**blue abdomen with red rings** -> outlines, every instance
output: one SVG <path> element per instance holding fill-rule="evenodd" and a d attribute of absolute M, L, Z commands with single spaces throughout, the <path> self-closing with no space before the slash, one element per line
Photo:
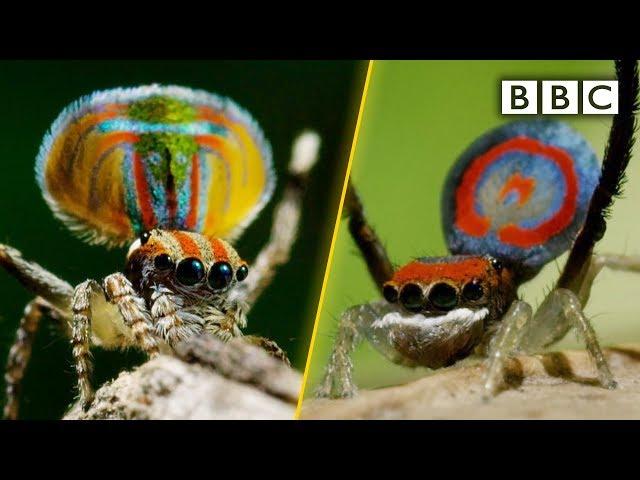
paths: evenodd
<path fill-rule="evenodd" d="M 442 196 L 442 221 L 449 249 L 455 254 L 488 254 L 507 261 L 528 277 L 569 248 L 584 222 L 592 194 L 598 182 L 600 171 L 598 160 L 592 148 L 580 134 L 564 123 L 554 121 L 537 120 L 507 124 L 488 132 L 473 143 L 459 158 L 449 174 Z"/>

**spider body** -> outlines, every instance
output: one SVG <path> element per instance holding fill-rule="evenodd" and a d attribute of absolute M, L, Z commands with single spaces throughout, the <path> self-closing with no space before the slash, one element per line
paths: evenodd
<path fill-rule="evenodd" d="M 451 168 L 442 192 L 442 225 L 451 256 L 416 259 L 396 270 L 374 231 L 365 218 L 363 205 L 351 184 L 347 204 L 350 231 L 363 256 L 370 273 L 384 299 L 352 307 L 343 312 L 334 345 L 317 396 L 337 398 L 353 396 L 357 390 L 352 377 L 351 354 L 361 339 L 366 339 L 391 361 L 405 366 L 446 367 L 474 353 L 487 357 L 486 392 L 493 395 L 500 383 L 503 359 L 516 352 L 535 352 L 561 339 L 573 326 L 583 338 L 598 371 L 598 379 L 605 388 L 616 386 L 592 327 L 583 312 L 595 276 L 605 266 L 621 270 L 640 271 L 640 258 L 593 254 L 593 246 L 604 234 L 606 212 L 619 189 L 633 142 L 638 85 L 637 67 L 634 61 L 617 63 L 623 107 L 614 119 L 602 170 L 592 149 L 580 134 L 561 122 L 541 120 L 508 123 L 483 135 L 461 154 Z M 537 274 L 544 265 L 571 248 L 571 254 L 563 276 L 536 311 L 518 297 L 518 287 Z M 584 259 L 581 265 L 574 264 L 577 257 Z"/>
<path fill-rule="evenodd" d="M 127 89 L 117 88 L 85 96 L 64 109 L 45 137 L 36 161 L 36 177 L 44 197 L 54 214 L 77 235 L 91 243 L 112 246 L 130 245 L 123 271 L 110 274 L 100 282 L 89 279 L 74 287 L 40 266 L 23 258 L 19 251 L 0 243 L 0 264 L 37 297 L 27 306 L 8 358 L 5 377 L 7 398 L 4 414 L 8 418 L 17 418 L 19 389 L 31 352 L 31 345 L 42 316 L 52 317 L 70 338 L 82 405 L 87 408 L 93 400 L 91 349 L 92 344 L 108 349 L 135 347 L 152 356 L 160 352 L 170 353 L 176 343 L 207 331 L 225 341 L 242 335 L 247 313 L 274 276 L 276 267 L 287 261 L 297 233 L 302 199 L 310 169 L 315 162 L 320 139 L 312 132 L 303 133 L 294 144 L 283 199 L 276 207 L 270 238 L 250 268 L 231 244 L 270 200 L 275 185 L 270 146 L 256 121 L 232 100 L 185 87 L 151 85 Z M 247 335 L 244 340 L 265 348 L 268 352 L 288 363 L 286 355 L 272 340 Z"/>

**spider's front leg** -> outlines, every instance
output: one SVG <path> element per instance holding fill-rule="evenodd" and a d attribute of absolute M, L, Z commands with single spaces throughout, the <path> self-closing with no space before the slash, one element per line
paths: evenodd
<path fill-rule="evenodd" d="M 532 317 L 532 309 L 530 305 L 523 301 L 515 300 L 501 320 L 501 323 L 495 335 L 491 340 L 489 344 L 489 350 L 486 361 L 487 369 L 484 385 L 485 395 L 485 399 L 495 394 L 502 380 L 503 374 L 503 368 L 505 360 L 517 350 Z"/>
<path fill-rule="evenodd" d="M 135 291 L 128 279 L 122 273 L 115 273 L 105 278 L 102 286 L 94 280 L 88 280 L 75 287 L 72 304 L 72 349 L 78 381 L 78 388 L 83 408 L 88 408 L 93 400 L 94 394 L 90 379 L 92 364 L 90 350 L 92 335 L 95 334 L 105 348 L 134 344 L 151 356 L 158 353 L 158 344 L 153 331 L 151 321 L 143 300 Z M 118 308 L 120 319 L 111 317 L 106 309 L 97 309 L 104 300 Z M 133 338 L 127 339 L 126 336 L 129 331 Z M 126 329 L 120 328 L 120 321 Z M 94 319 L 94 312 L 98 315 Z"/>
<path fill-rule="evenodd" d="M 605 388 L 612 389 L 617 385 L 610 370 L 592 325 L 584 313 L 582 305 L 577 295 L 570 290 L 559 288 L 551 292 L 545 299 L 536 313 L 532 325 L 532 329 L 537 324 L 549 324 L 555 319 L 560 325 L 567 324 L 574 327 L 584 341 L 590 357 L 595 363 L 600 384 Z"/>
<path fill-rule="evenodd" d="M 362 323 L 373 323 L 377 317 L 367 305 L 359 305 L 350 308 L 342 314 L 332 352 L 321 382 L 315 393 L 317 398 L 346 398 L 353 397 L 357 392 L 357 388 L 353 380 L 353 362 L 351 357 L 355 349 L 362 340 L 362 335 L 357 326 Z"/>
<path fill-rule="evenodd" d="M 136 346 L 152 357 L 156 355 L 159 351 L 158 340 L 155 334 L 152 322 L 144 300 L 135 290 L 130 282 L 124 274 L 118 272 L 110 275 L 105 278 L 103 282 L 103 287 L 106 298 L 109 303 L 117 306 L 126 327 L 130 330 L 133 335 L 133 339 Z"/>
<path fill-rule="evenodd" d="M 522 302 L 514 303 L 503 319 L 499 330 L 491 343 L 488 361 L 488 371 L 484 388 L 488 394 L 494 394 L 501 380 L 503 360 L 517 350 L 524 353 L 538 353 L 546 347 L 562 339 L 573 326 L 584 341 L 588 352 L 596 367 L 600 384 L 606 388 L 615 388 L 616 384 L 605 358 L 593 327 L 583 311 L 588 301 L 595 278 L 604 267 L 619 271 L 640 272 L 640 256 L 602 255 L 597 254 L 592 256 L 583 273 L 576 282 L 576 292 L 565 288 L 558 288 L 549 293 L 532 317 L 530 307 Z"/>
<path fill-rule="evenodd" d="M 77 376 L 78 388 L 81 404 L 84 409 L 88 408 L 92 402 L 94 397 L 94 393 L 91 383 L 90 378 L 93 366 L 92 364 L 90 351 L 91 337 L 91 323 L 92 313 L 91 309 L 92 297 L 96 294 L 104 293 L 99 283 L 94 280 L 87 280 L 75 288 L 72 303 L 72 352 Z"/>

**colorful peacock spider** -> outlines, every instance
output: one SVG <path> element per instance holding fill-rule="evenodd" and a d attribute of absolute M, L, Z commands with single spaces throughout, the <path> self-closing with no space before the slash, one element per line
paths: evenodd
<path fill-rule="evenodd" d="M 113 273 L 100 282 L 89 279 L 74 287 L 37 264 L 23 259 L 19 251 L 0 243 L 0 264 L 37 297 L 27 305 L 7 361 L 5 418 L 17 419 L 20 385 L 30 356 L 34 337 L 43 315 L 54 319 L 71 341 L 81 403 L 85 408 L 91 404 L 94 394 L 90 381 L 92 365 L 90 345 L 111 349 L 135 346 L 151 356 L 170 351 L 177 342 L 206 331 L 224 340 L 241 336 L 248 311 L 273 278 L 276 267 L 286 262 L 296 237 L 301 211 L 301 202 L 309 172 L 316 160 L 320 138 L 313 132 L 302 133 L 294 143 L 284 195 L 275 210 L 270 239 L 249 268 L 231 244 L 271 198 L 275 183 L 270 147 L 254 119 L 231 100 L 202 91 L 179 87 L 153 85 L 127 89 L 116 89 L 95 93 L 73 103 L 63 111 L 46 135 L 36 163 L 36 174 L 45 199 L 57 217 L 90 243 L 118 246 L 130 244 L 123 273 Z M 286 355 L 271 340 L 248 335 L 244 338 L 287 362 Z"/>
<path fill-rule="evenodd" d="M 323 379 L 315 393 L 318 397 L 341 398 L 354 396 L 357 390 L 352 378 L 352 352 L 364 338 L 392 362 L 411 367 L 424 366 L 433 369 L 448 366 L 474 353 L 486 356 L 485 399 L 496 393 L 501 385 L 503 361 L 516 352 L 535 353 L 563 338 L 572 327 L 580 334 L 597 369 L 598 379 L 603 387 L 614 388 L 616 384 L 588 318 L 583 313 L 594 279 L 603 267 L 640 272 L 640 257 L 594 254 L 594 247 L 604 234 L 607 216 L 614 198 L 619 195 L 633 146 L 637 108 L 638 78 L 636 61 L 618 61 L 615 66 L 620 88 L 619 113 L 614 116 L 602 167 L 583 137 L 560 122 L 540 120 L 507 124 L 482 136 L 463 153 L 450 172 L 442 195 L 442 220 L 451 256 L 417 259 L 395 270 L 382 244 L 365 217 L 361 201 L 350 184 L 346 204 L 350 232 L 367 265 L 370 274 L 384 299 L 348 308 L 341 317 L 334 345 Z M 537 274 L 545 264 L 571 248 L 569 257 L 558 281 L 535 312 L 530 305 L 518 298 L 518 287 Z"/>

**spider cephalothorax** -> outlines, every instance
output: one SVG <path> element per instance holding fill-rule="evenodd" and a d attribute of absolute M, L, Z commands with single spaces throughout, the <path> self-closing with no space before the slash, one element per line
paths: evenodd
<path fill-rule="evenodd" d="M 232 100 L 206 92 L 177 86 L 150 85 L 136 88 L 118 88 L 85 96 L 64 109 L 45 136 L 36 163 L 36 177 L 44 197 L 54 214 L 78 235 L 92 243 L 119 246 L 130 245 L 124 272 L 111 274 L 101 282 L 89 279 L 74 288 L 38 265 L 24 260 L 16 249 L 0 244 L 0 264 L 18 279 L 37 296 L 26 309 L 7 363 L 7 403 L 4 416 L 16 418 L 18 410 L 18 390 L 28 360 L 34 335 L 43 312 L 60 321 L 60 326 L 71 338 L 81 400 L 86 408 L 92 400 L 90 345 L 112 348 L 135 346 L 150 355 L 170 350 L 177 342 L 206 331 L 226 340 L 241 335 L 248 311 L 273 278 L 275 267 L 287 261 L 299 225 L 301 200 L 309 169 L 314 165 L 320 139 L 311 132 L 302 134 L 294 145 L 283 200 L 277 205 L 270 240 L 256 258 L 252 271 L 230 244 L 269 202 L 275 185 L 271 148 L 257 122 Z M 286 355 L 270 340 L 259 337 L 243 337 L 286 361 Z"/>
<path fill-rule="evenodd" d="M 499 383 L 503 359 L 517 351 L 534 352 L 561 339 L 572 326 L 583 336 L 603 386 L 613 388 L 615 383 L 591 325 L 583 311 L 595 276 L 605 266 L 617 269 L 640 271 L 640 258 L 593 254 L 593 248 L 604 232 L 606 214 L 614 196 L 618 193 L 631 153 L 637 106 L 638 78 L 636 61 L 619 61 L 616 68 L 620 86 L 619 113 L 614 119 L 601 169 L 594 151 L 580 134 L 564 123 L 544 120 L 522 121 L 503 125 L 479 137 L 458 158 L 452 166 L 442 192 L 442 225 L 451 256 L 418 259 L 396 270 L 364 214 L 362 203 L 351 185 L 348 199 L 349 229 L 384 299 L 349 308 L 343 313 L 331 356 L 317 395 L 342 398 L 354 395 L 351 354 L 360 339 L 365 338 L 391 361 L 407 366 L 444 367 L 475 352 L 488 356 L 485 389 L 492 394 Z M 532 307 L 517 297 L 517 287 L 537 274 L 543 266 L 571 248 L 569 259 L 558 283 L 534 313 Z"/>
<path fill-rule="evenodd" d="M 393 276 L 383 287 L 383 294 L 387 302 L 398 305 L 403 311 L 391 311 L 373 324 L 378 336 L 383 328 L 387 330 L 386 337 L 394 349 L 404 357 L 402 363 L 408 365 L 420 365 L 435 368 L 449 365 L 466 356 L 483 341 L 486 332 L 490 330 L 516 297 L 516 291 L 512 273 L 503 267 L 501 262 L 489 256 L 449 256 L 451 257 L 420 258 L 398 269 Z"/>
<path fill-rule="evenodd" d="M 180 231 L 166 231 L 155 229 L 144 233 L 130 247 L 124 272 L 133 287 L 145 300 L 148 309 L 152 309 L 156 300 L 161 294 L 168 295 L 180 306 L 182 324 L 176 327 L 161 320 L 155 324 L 156 331 L 163 339 L 186 338 L 190 335 L 204 330 L 227 331 L 230 336 L 239 335 L 238 329 L 247 325 L 241 299 L 234 291 L 235 286 L 246 279 L 249 272 L 248 266 L 228 242 L 217 238 L 209 238 L 194 232 Z"/>

